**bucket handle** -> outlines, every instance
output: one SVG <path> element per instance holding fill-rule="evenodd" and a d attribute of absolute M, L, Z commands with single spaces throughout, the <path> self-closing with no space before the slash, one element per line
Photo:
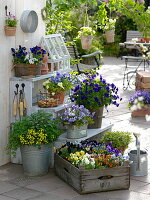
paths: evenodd
<path fill-rule="evenodd" d="M 105 176 L 101 176 L 97 179 L 103 180 L 110 179 L 114 177 L 111 175 L 107 175 Z"/>

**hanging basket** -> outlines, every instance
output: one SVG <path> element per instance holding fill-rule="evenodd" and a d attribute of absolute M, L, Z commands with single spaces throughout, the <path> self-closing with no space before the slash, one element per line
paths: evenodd
<path fill-rule="evenodd" d="M 81 35 L 81 41 L 82 49 L 90 49 L 92 45 L 92 35 L 86 35 L 88 36 Z"/>
<path fill-rule="evenodd" d="M 8 36 L 15 36 L 16 34 L 16 27 L 9 27 L 5 26 L 4 28 L 5 32 L 5 35 Z"/>
<path fill-rule="evenodd" d="M 109 30 L 105 31 L 105 33 L 106 39 L 108 43 L 113 43 L 114 42 L 114 38 L 115 34 L 114 30 Z"/>

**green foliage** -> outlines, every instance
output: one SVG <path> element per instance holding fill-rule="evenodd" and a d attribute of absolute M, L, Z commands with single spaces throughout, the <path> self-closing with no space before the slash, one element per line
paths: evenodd
<path fill-rule="evenodd" d="M 105 132 L 102 136 L 100 140 L 101 143 L 107 143 L 105 144 L 112 143 L 112 145 L 111 146 L 118 149 L 122 150 L 126 150 L 124 149 L 127 148 L 130 142 L 131 144 L 132 140 L 132 133 L 128 132 L 118 131 L 107 131 L 109 132 Z"/>
<path fill-rule="evenodd" d="M 39 111 L 36 113 L 34 113 L 29 116 L 27 116 L 23 117 L 21 121 L 17 121 L 12 124 L 11 130 L 9 134 L 9 141 L 8 148 L 12 150 L 16 150 L 17 148 L 21 146 L 20 137 L 20 136 L 28 134 L 28 130 L 32 129 L 36 131 L 38 131 L 42 129 L 44 130 L 43 133 L 46 134 L 47 134 L 47 138 L 48 144 L 49 144 L 56 140 L 59 135 L 60 135 L 60 131 L 58 128 L 58 121 L 54 120 L 53 121 L 52 115 L 43 111 Z"/>

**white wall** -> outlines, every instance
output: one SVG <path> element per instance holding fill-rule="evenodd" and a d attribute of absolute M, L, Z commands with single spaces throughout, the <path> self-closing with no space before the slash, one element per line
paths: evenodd
<path fill-rule="evenodd" d="M 44 35 L 45 31 L 45 25 L 42 19 L 41 18 L 41 10 L 45 5 L 45 0 L 0 0 L 0 165 L 2 165 L 9 162 L 9 158 L 10 156 L 6 154 L 6 150 L 5 150 L 7 143 L 8 139 L 9 125 L 9 91 L 9 78 L 14 75 L 12 69 L 11 71 L 12 66 L 11 47 L 15 48 L 19 46 L 17 45 L 22 45 L 28 47 L 33 47 L 34 45 L 38 45 L 39 42 L 42 35 Z M 21 30 L 20 26 L 20 22 L 18 22 L 17 31 L 16 36 L 9 37 L 4 35 L 5 15 L 5 8 L 6 4 L 8 7 L 8 12 L 10 12 L 16 16 L 19 21 L 21 16 L 21 15 L 24 10 L 33 10 L 37 12 L 39 20 L 38 26 L 37 30 L 33 33 L 25 33 Z"/>

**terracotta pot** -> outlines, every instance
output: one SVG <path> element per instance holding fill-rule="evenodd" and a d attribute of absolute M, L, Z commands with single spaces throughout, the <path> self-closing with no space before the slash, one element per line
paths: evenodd
<path fill-rule="evenodd" d="M 59 93 L 58 93 L 52 96 L 52 98 L 57 99 L 58 99 L 58 104 L 63 104 L 64 102 L 65 93 L 63 92 Z"/>
<path fill-rule="evenodd" d="M 45 54 L 44 53 L 42 63 L 47 63 L 48 61 L 48 56 L 49 55 Z"/>
<path fill-rule="evenodd" d="M 134 117 L 144 117 L 146 115 L 150 115 L 150 107 L 146 108 L 139 109 L 132 111 L 131 116 Z"/>
<path fill-rule="evenodd" d="M 145 42 L 149 43 L 150 41 L 150 37 L 146 37 L 148 38 L 142 38 L 142 41 Z"/>
<path fill-rule="evenodd" d="M 15 36 L 16 34 L 16 27 L 9 27 L 5 26 L 4 28 L 5 32 L 5 35 L 8 36 Z"/>
<path fill-rule="evenodd" d="M 114 34 L 115 36 L 114 30 L 109 30 L 105 31 L 105 33 L 106 39 L 108 43 L 113 43 L 114 41 Z"/>
<path fill-rule="evenodd" d="M 92 35 L 88 35 L 88 36 L 81 35 L 81 41 L 82 49 L 90 49 L 92 45 Z"/>

